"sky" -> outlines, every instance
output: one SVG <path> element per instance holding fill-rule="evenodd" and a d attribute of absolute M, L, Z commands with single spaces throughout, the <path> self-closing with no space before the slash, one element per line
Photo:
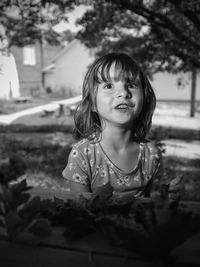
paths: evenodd
<path fill-rule="evenodd" d="M 59 23 L 58 25 L 54 26 L 54 30 L 58 32 L 59 33 L 65 30 L 69 30 L 73 32 L 76 32 L 81 29 L 81 26 L 76 26 L 75 23 L 77 19 L 78 18 L 82 17 L 82 16 L 88 7 L 89 6 L 79 5 L 81 6 L 77 6 L 71 13 L 70 12 L 68 17 L 69 21 L 68 23 L 64 22 Z"/>

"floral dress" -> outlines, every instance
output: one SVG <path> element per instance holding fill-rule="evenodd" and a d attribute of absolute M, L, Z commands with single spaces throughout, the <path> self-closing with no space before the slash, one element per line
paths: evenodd
<path fill-rule="evenodd" d="M 137 195 L 143 190 L 145 186 L 154 176 L 160 164 L 160 159 L 161 155 L 160 151 L 153 143 L 148 141 L 142 142 L 140 144 L 139 154 L 136 165 L 130 172 L 126 172 L 117 167 L 109 158 L 104 151 L 99 142 L 95 142 L 93 143 L 86 139 L 83 139 L 74 145 L 68 159 L 68 163 L 66 167 L 63 171 L 63 177 L 68 180 L 75 183 L 79 183 L 85 186 L 85 191 L 93 192 L 97 189 L 109 183 L 113 188 L 114 192 L 124 192 L 133 190 L 135 195 Z"/>

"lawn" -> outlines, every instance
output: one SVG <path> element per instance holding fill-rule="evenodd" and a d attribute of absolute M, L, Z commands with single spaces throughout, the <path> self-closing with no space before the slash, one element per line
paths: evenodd
<path fill-rule="evenodd" d="M 73 123 L 73 117 L 65 111 L 64 116 L 58 116 L 57 112 L 45 116 L 41 113 L 34 114 L 17 119 L 13 125 L 4 126 L 0 125 L 0 166 L 8 165 L 6 168 L 0 168 L 6 170 L 8 175 L 11 173 L 21 179 L 26 178 L 28 182 L 31 186 L 62 189 L 63 185 L 63 181 L 61 173 L 67 162 L 69 152 L 74 141 L 71 134 Z M 168 156 L 164 155 L 164 167 L 166 175 L 171 179 L 179 176 L 183 176 L 184 185 L 186 190 L 185 199 L 190 200 L 200 200 L 199 189 L 200 191 L 200 159 L 186 159 L 182 157 Z M 200 134 L 198 130 L 191 130 L 173 129 L 169 127 L 153 127 L 151 131 L 150 138 L 159 141 L 170 138 L 185 140 L 199 140 Z M 10 113 L 39 105 L 45 104 L 56 100 L 60 100 L 64 98 L 63 96 L 51 94 L 44 94 L 38 98 L 34 97 L 30 103 L 16 103 L 12 101 L 0 101 L 0 113 Z M 177 103 L 159 103 L 157 113 L 162 113 L 176 108 Z M 178 109 L 185 113 L 189 108 L 189 103 L 178 103 Z M 10 158 L 14 167 L 8 164 Z M 199 108 L 197 114 L 199 117 Z"/>
<path fill-rule="evenodd" d="M 71 129 L 65 129 L 65 131 L 53 131 L 53 129 L 46 128 L 46 133 L 43 127 L 41 132 L 32 129 L 31 132 L 15 132 L 9 131 L 0 133 L 0 153 L 1 167 L 7 165 L 7 168 L 1 168 L 1 170 L 6 170 L 7 174 L 16 176 L 19 179 L 27 179 L 29 185 L 36 187 L 38 186 L 46 188 L 63 190 L 63 179 L 61 173 L 65 166 L 66 165 L 69 152 L 74 141 L 71 134 Z M 200 172 L 200 159 L 187 159 L 170 156 L 165 156 L 165 153 L 163 159 L 165 172 L 168 178 L 172 179 L 182 175 L 185 189 L 185 193 L 183 197 L 185 200 L 196 201 L 200 201 L 200 197 L 199 193 L 200 187 L 200 178 L 199 180 Z M 9 166 L 9 161 L 11 158 L 11 163 Z"/>

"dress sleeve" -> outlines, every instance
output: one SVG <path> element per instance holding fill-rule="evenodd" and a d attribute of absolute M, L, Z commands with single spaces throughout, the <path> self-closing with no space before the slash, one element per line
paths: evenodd
<path fill-rule="evenodd" d="M 68 182 L 69 186 L 72 191 L 79 191 L 88 192 L 90 187 L 90 178 L 89 180 L 90 175 L 89 170 L 88 161 L 86 157 L 79 149 L 74 146 L 72 150 L 69 155 L 67 166 L 65 168 L 62 173 L 64 178 L 68 180 Z"/>
<path fill-rule="evenodd" d="M 155 144 L 151 142 L 148 142 L 144 144 L 143 164 L 143 173 L 146 179 L 148 180 L 152 178 L 156 178 L 154 177 L 159 175 L 157 174 L 163 171 L 161 171 L 162 167 L 162 154 L 160 149 Z"/>
<path fill-rule="evenodd" d="M 144 180 L 146 185 L 145 186 L 143 191 L 143 195 L 146 197 L 150 197 L 153 193 L 158 191 L 159 189 L 162 176 L 162 155 L 161 151 L 156 145 L 151 142 L 147 142 L 143 144 L 145 145 L 144 146 L 142 158 L 142 171 Z"/>

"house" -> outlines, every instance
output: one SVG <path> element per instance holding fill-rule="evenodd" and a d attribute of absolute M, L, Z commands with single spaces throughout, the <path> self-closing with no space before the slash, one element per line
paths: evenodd
<path fill-rule="evenodd" d="M 69 96 L 76 95 L 81 93 L 81 88 L 84 77 L 88 67 L 94 60 L 94 54 L 93 50 L 86 48 L 79 40 L 75 39 L 69 43 L 64 49 L 53 58 L 51 59 L 50 64 L 43 69 L 44 74 L 45 86 L 53 91 L 63 91 Z"/>
<path fill-rule="evenodd" d="M 14 56 L 17 67 L 20 89 L 20 95 L 22 96 L 39 95 L 44 89 L 44 82 L 42 70 L 48 63 L 51 58 L 55 56 L 58 52 L 62 50 L 62 46 L 52 46 L 48 44 L 45 44 L 41 46 L 39 42 L 37 42 L 33 45 L 30 45 L 22 47 L 12 46 L 10 49 L 13 56 Z"/>
<path fill-rule="evenodd" d="M 14 57 L 17 66 L 20 88 L 20 95 L 22 96 L 39 95 L 46 90 L 46 91 L 59 92 L 66 96 L 71 96 L 81 94 L 81 89 L 84 77 L 88 67 L 95 59 L 94 51 L 85 47 L 79 40 L 75 39 L 63 48 L 60 46 L 51 46 L 47 44 L 42 46 L 38 43 L 23 47 L 11 47 L 11 51 Z M 152 85 L 155 91 L 158 100 L 176 100 L 189 101 L 191 92 L 191 73 L 170 74 L 165 72 L 154 74 Z M 197 80 L 196 99 L 200 102 L 200 77 L 198 73 Z"/>
<path fill-rule="evenodd" d="M 50 64 L 46 66 L 43 70 L 44 74 L 45 86 L 50 88 L 54 91 L 62 90 L 66 91 L 68 95 L 75 95 L 81 93 L 81 88 L 84 77 L 88 67 L 94 60 L 94 55 L 93 51 L 87 48 L 79 40 L 75 39 L 70 43 L 61 51 L 53 58 L 50 60 Z M 189 101 L 191 92 L 191 73 L 170 74 L 166 72 L 161 72 L 154 75 L 151 83 L 155 91 L 158 100 L 176 100 Z M 196 99 L 200 101 L 200 77 L 198 74 L 197 81 Z"/>

